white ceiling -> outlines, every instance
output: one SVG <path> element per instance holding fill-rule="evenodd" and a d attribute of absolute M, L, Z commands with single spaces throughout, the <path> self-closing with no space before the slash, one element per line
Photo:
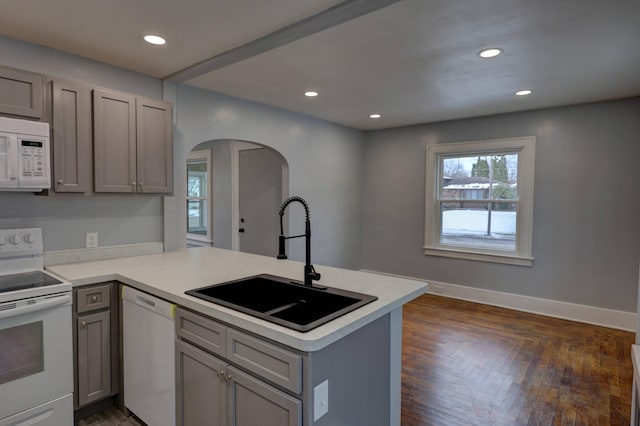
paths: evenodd
<path fill-rule="evenodd" d="M 345 3 L 337 0 L 212 0 L 5 0 L 0 3 L 0 34 L 62 50 L 160 78 L 164 78 L 306 114 L 363 130 L 383 128 L 640 95 L 640 0 L 424 0 L 350 0 Z M 327 28 L 338 13 L 321 13 L 330 7 L 347 4 L 363 15 Z M 141 40 L 142 33 L 153 32 L 166 36 L 168 44 L 161 47 L 148 45 Z M 484 47 L 504 48 L 504 54 L 494 59 L 480 59 L 476 53 Z M 514 97 L 515 90 L 532 89 L 534 94 L 526 97 Z M 302 96 L 306 89 L 316 89 L 321 95 L 313 99 Z M 373 121 L 367 116 L 376 111 L 384 117 Z M 365 13 L 370 6 L 383 8 Z M 189 67 L 214 58 L 198 67 Z"/>

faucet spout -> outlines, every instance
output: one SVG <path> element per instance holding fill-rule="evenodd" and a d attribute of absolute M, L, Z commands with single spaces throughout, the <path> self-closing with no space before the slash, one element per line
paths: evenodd
<path fill-rule="evenodd" d="M 296 196 L 292 196 L 283 202 L 279 210 L 280 222 L 279 250 L 278 259 L 288 259 L 285 250 L 285 241 L 292 238 L 305 237 L 305 256 L 304 279 L 304 284 L 308 286 L 312 286 L 312 280 L 320 280 L 321 276 L 320 274 L 316 272 L 314 267 L 311 263 L 311 237 L 310 214 L 308 203 L 303 198 Z M 305 233 L 301 235 L 291 236 L 285 236 L 283 229 L 283 218 L 285 210 L 293 202 L 298 202 L 302 204 L 305 210 L 306 219 L 305 220 Z"/>

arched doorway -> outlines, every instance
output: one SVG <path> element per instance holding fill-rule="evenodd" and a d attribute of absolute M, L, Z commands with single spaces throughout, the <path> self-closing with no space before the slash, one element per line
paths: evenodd
<path fill-rule="evenodd" d="M 279 232 L 279 218 L 277 214 L 280 203 L 289 195 L 289 170 L 287 162 L 280 153 L 267 146 L 252 142 L 229 140 L 214 140 L 201 143 L 194 147 L 187 160 L 187 246 L 208 245 L 262 255 L 275 256 L 277 252 L 277 236 Z"/>

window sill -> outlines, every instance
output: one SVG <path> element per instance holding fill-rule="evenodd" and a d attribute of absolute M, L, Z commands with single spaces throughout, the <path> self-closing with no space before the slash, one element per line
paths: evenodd
<path fill-rule="evenodd" d="M 522 257 L 513 255 L 490 253 L 482 253 L 458 250 L 446 248 L 442 248 L 424 247 L 424 254 L 430 256 L 435 256 L 469 260 L 505 264 L 532 267 L 534 258 L 528 257 Z"/>
<path fill-rule="evenodd" d="M 196 234 L 187 234 L 187 244 L 189 244 L 195 246 L 213 246 L 213 241 L 211 241 L 208 237 Z"/>

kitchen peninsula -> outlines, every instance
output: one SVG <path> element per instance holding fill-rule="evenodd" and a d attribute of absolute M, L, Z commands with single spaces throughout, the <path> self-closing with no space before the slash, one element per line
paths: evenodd
<path fill-rule="evenodd" d="M 298 371 L 293 371 L 291 382 L 279 382 L 280 375 L 270 376 L 252 370 L 253 363 L 234 363 L 233 358 L 222 359 L 230 369 L 259 382 L 263 388 L 272 388 L 294 403 L 288 415 L 289 425 L 315 425 L 362 424 L 383 426 L 400 424 L 400 373 L 402 318 L 402 305 L 426 292 L 427 284 L 423 282 L 369 273 L 320 266 L 316 268 L 322 275 L 321 285 L 377 296 L 377 300 L 305 333 L 299 332 L 184 294 L 188 290 L 260 274 L 270 274 L 301 281 L 303 273 L 303 263 L 207 247 L 151 255 L 51 266 L 46 269 L 72 283 L 74 287 L 112 281 L 116 281 L 176 304 L 184 311 L 229 331 L 228 335 L 237 334 L 298 357 Z M 328 380 L 328 398 L 319 400 L 317 387 Z M 314 408 L 314 402 L 323 406 Z M 234 414 L 231 406 L 229 416 Z"/>

